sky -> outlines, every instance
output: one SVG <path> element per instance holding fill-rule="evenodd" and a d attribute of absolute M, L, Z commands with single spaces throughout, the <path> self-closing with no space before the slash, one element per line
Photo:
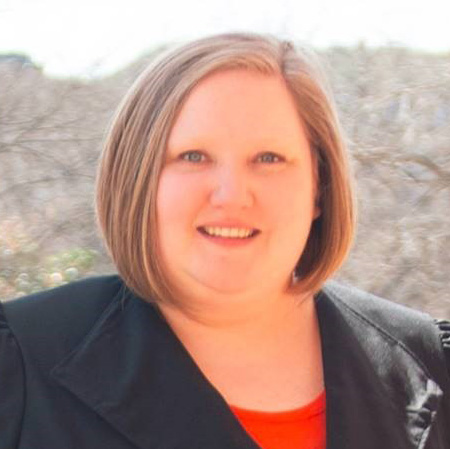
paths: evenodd
<path fill-rule="evenodd" d="M 16 52 L 28 55 L 50 76 L 95 78 L 111 73 L 125 66 L 152 49 L 166 42 L 177 43 L 209 34 L 228 31 L 253 31 L 270 33 L 304 43 L 314 48 L 342 45 L 355 45 L 362 42 L 369 46 L 390 45 L 405 46 L 425 51 L 450 53 L 450 0 L 417 1 L 413 0 L 236 0 L 75 0 L 0 0 L 0 53 Z"/>

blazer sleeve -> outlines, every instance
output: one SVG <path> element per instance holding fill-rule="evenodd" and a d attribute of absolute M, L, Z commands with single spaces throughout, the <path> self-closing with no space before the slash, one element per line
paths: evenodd
<path fill-rule="evenodd" d="M 450 376 L 450 321 L 443 319 L 436 319 L 435 322 L 439 328 L 439 332 L 440 338 L 443 348 L 447 364 L 447 369 Z"/>
<path fill-rule="evenodd" d="M 7 322 L 2 305 L 0 304 L 0 449 L 14 449 L 18 447 L 21 429 L 25 393 L 24 390 L 24 375 L 22 355 L 18 344 Z"/>

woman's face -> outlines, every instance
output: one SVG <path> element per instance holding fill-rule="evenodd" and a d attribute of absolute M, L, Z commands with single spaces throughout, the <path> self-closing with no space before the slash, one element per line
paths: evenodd
<path fill-rule="evenodd" d="M 292 272 L 305 246 L 312 221 L 317 214 L 315 207 L 316 183 L 315 170 L 308 141 L 293 100 L 281 78 L 242 70 L 228 70 L 211 75 L 201 82 L 189 95 L 175 123 L 169 138 L 166 162 L 161 174 L 157 198 L 157 214 L 158 234 L 162 260 L 169 279 L 180 291 L 191 295 L 197 292 L 231 294 L 267 288 L 283 290 L 287 287 Z"/>

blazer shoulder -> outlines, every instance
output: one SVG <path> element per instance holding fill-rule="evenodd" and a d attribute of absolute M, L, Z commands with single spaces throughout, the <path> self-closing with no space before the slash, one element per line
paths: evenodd
<path fill-rule="evenodd" d="M 0 449 L 13 448 L 17 447 L 20 436 L 20 431 L 23 414 L 25 394 L 25 389 L 24 387 L 25 379 L 21 352 L 14 335 L 10 329 L 0 303 L 0 390 L 1 394 L 0 407 Z"/>
<path fill-rule="evenodd" d="M 427 314 L 418 310 L 412 308 L 378 296 L 349 285 L 344 284 L 334 281 L 330 281 L 325 284 L 322 292 L 328 296 L 333 300 L 338 302 L 350 311 L 356 314 L 363 316 L 377 324 L 383 326 L 391 327 L 391 324 L 395 324 L 394 329 L 406 330 L 410 329 L 410 325 L 417 322 L 429 324 L 433 322 L 433 318 Z"/>
<path fill-rule="evenodd" d="M 2 304 L 5 317 L 25 356 L 32 354 L 33 358 L 50 364 L 69 351 L 86 335 L 109 304 L 124 291 L 124 284 L 118 275 L 90 277 L 61 286 L 11 300 L 5 301 Z"/>
<path fill-rule="evenodd" d="M 440 379 L 442 383 L 448 384 L 448 375 L 440 332 L 435 319 L 428 314 L 380 297 L 351 286 L 342 284 L 335 281 L 327 283 L 319 294 L 318 301 L 321 295 L 327 299 L 338 310 L 341 317 L 351 324 L 357 321 L 364 326 L 370 326 L 375 329 L 393 344 L 400 346 L 408 352 L 435 378 Z"/>

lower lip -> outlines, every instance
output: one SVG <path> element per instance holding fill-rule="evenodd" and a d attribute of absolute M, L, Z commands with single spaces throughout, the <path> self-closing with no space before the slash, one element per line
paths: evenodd
<path fill-rule="evenodd" d="M 216 236 L 212 236 L 198 231 L 200 234 L 202 236 L 209 241 L 224 247 L 242 247 L 247 245 L 251 243 L 257 236 L 257 235 L 247 238 L 228 238 Z"/>

